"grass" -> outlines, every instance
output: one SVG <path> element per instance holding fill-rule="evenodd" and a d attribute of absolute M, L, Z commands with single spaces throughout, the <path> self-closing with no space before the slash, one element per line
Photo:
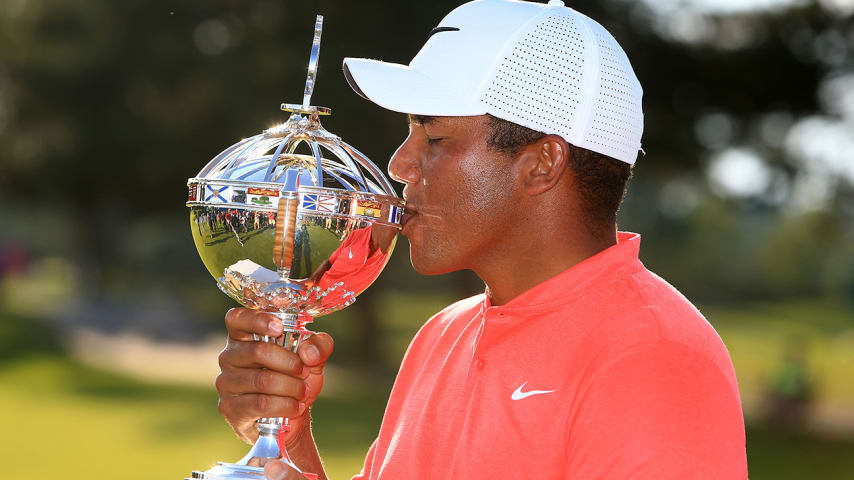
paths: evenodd
<path fill-rule="evenodd" d="M 814 386 L 819 411 L 836 412 L 846 411 L 854 416 L 854 310 L 851 305 L 840 301 L 820 301 L 795 300 L 782 303 L 761 303 L 737 308 L 709 307 L 701 309 L 718 331 L 730 352 L 736 371 L 742 396 L 747 402 L 762 397 L 765 388 L 779 367 L 785 353 L 800 350 Z"/>
<path fill-rule="evenodd" d="M 59 343 L 32 319 L 0 311 L 0 418 L 4 434 L 0 439 L 0 449 L 8 460 L 2 478 L 34 479 L 43 478 L 87 479 L 121 477 L 127 479 L 181 479 L 195 469 L 203 469 L 218 460 L 235 461 L 245 454 L 249 448 L 234 436 L 217 411 L 215 389 L 150 383 L 80 365 L 64 354 Z M 359 471 L 368 447 L 377 433 L 387 392 L 362 393 L 320 398 L 314 406 L 314 431 L 328 464 L 328 472 L 336 478 L 346 478 Z"/>
<path fill-rule="evenodd" d="M 0 441 L 0 448 L 6 455 L 4 478 L 32 479 L 43 478 L 87 479 L 121 477 L 127 479 L 181 479 L 195 469 L 203 469 L 218 460 L 235 461 L 249 449 L 238 440 L 217 413 L 215 390 L 150 384 L 86 368 L 56 356 L 31 356 L 25 360 L 5 365 L 0 371 L 0 408 L 5 434 Z M 315 405 L 315 433 L 333 478 L 347 478 L 360 470 L 368 446 L 376 434 L 383 408 L 381 398 L 349 397 L 323 398 Z"/>
<path fill-rule="evenodd" d="M 148 383 L 82 366 L 63 354 L 59 344 L 33 320 L 0 312 L 0 416 L 4 433 L 0 445 L 7 458 L 3 477 L 24 479 L 53 478 L 81 479 L 110 478 L 118 474 L 127 479 L 179 479 L 218 460 L 237 460 L 248 448 L 235 438 L 217 412 L 215 389 Z M 709 307 L 702 309 L 727 342 L 744 392 L 760 392 L 754 383 L 772 371 L 780 357 L 781 343 L 793 335 L 809 339 L 809 360 L 820 386 L 821 401 L 852 407 L 852 365 L 850 361 L 850 308 L 841 303 L 794 302 L 783 305 L 755 305 L 745 308 Z M 854 468 L 854 436 L 831 438 L 816 434 L 783 431 L 749 422 L 747 436 L 748 460 L 752 479 L 846 478 Z M 315 434 L 330 475 L 337 479 L 348 478 L 360 469 L 364 456 L 378 429 L 389 388 L 383 383 L 375 388 L 336 392 L 336 396 L 322 395 L 314 408 Z M 384 361 L 399 361 L 409 337 L 422 321 L 450 300 L 442 296 L 416 296 L 384 293 L 383 349 L 389 349 Z M 344 331 L 352 326 L 344 312 L 327 326 Z"/>
<path fill-rule="evenodd" d="M 782 431 L 778 429 L 747 425 L 747 450 L 749 475 L 751 480 L 843 479 L 850 478 L 854 463 L 851 454 L 854 449 L 854 440 L 848 439 L 818 437 L 802 433 Z"/>

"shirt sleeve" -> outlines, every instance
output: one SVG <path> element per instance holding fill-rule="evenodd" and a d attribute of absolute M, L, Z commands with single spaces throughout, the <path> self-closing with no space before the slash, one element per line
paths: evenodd
<path fill-rule="evenodd" d="M 377 440 L 375 439 L 370 448 L 366 456 L 365 462 L 362 469 L 360 473 L 352 477 L 351 480 L 362 480 L 370 478 L 371 468 L 375 454 L 376 449 L 377 445 Z"/>
<path fill-rule="evenodd" d="M 661 341 L 633 347 L 602 367 L 592 375 L 577 407 L 568 419 L 567 479 L 746 479 L 747 472 L 743 418 L 738 393 L 733 390 L 731 381 L 718 365 L 689 348 L 673 342 Z"/>

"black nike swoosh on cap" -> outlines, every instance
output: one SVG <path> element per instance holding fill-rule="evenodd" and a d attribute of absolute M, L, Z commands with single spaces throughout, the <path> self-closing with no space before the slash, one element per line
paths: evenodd
<path fill-rule="evenodd" d="M 434 35 L 441 32 L 452 31 L 460 31 L 460 29 L 456 27 L 437 27 L 433 29 L 432 29 L 428 36 L 428 39 Z"/>

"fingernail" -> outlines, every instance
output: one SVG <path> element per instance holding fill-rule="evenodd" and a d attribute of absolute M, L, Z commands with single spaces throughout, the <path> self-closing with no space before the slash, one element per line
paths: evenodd
<path fill-rule="evenodd" d="M 303 402 L 299 402 L 298 407 L 298 415 L 302 415 L 304 412 L 306 408 L 306 404 Z"/>
<path fill-rule="evenodd" d="M 306 399 L 310 398 L 311 390 L 309 385 L 306 381 L 305 383 L 304 394 L 304 399 Z"/>
<path fill-rule="evenodd" d="M 315 363 L 319 362 L 320 358 L 320 353 L 317 347 L 313 345 L 310 345 L 306 348 L 305 353 L 308 361 L 314 364 Z"/>
<path fill-rule="evenodd" d="M 268 324 L 268 328 L 271 332 L 276 333 L 281 333 L 283 327 L 281 322 L 277 320 L 271 320 Z"/>
<path fill-rule="evenodd" d="M 304 365 L 301 374 L 301 378 L 305 379 L 306 378 L 309 376 L 310 372 L 310 367 L 309 367 L 306 365 Z"/>

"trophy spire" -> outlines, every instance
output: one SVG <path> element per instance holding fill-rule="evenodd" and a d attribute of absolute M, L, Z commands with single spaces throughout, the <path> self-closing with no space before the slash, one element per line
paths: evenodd
<path fill-rule="evenodd" d="M 310 106 L 310 102 L 314 87 L 317 71 L 323 23 L 323 15 L 317 15 L 316 18 L 315 28 L 306 82 L 303 101 L 303 109 L 308 109 Z"/>
<path fill-rule="evenodd" d="M 323 26 L 323 15 L 317 15 L 316 20 L 313 41 L 310 56 L 304 93 L 302 105 L 290 104 L 285 103 L 281 104 L 281 110 L 297 114 L 318 115 L 330 115 L 332 110 L 326 107 L 312 106 L 310 103 L 316 81 L 321 39 Z"/>

